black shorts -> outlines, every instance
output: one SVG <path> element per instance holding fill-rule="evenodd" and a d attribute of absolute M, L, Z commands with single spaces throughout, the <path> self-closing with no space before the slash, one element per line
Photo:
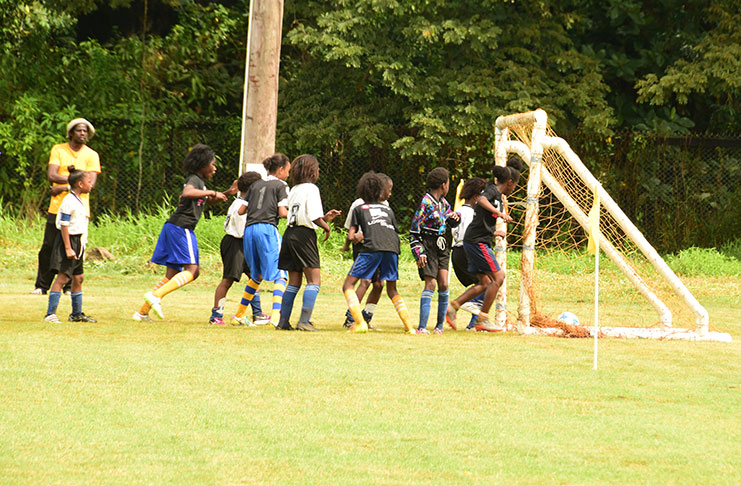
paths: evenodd
<path fill-rule="evenodd" d="M 426 265 L 418 270 L 419 275 L 422 280 L 427 277 L 437 278 L 439 270 L 448 270 L 450 257 L 450 246 L 445 236 L 429 235 L 422 235 L 422 241 L 427 259 Z"/>
<path fill-rule="evenodd" d="M 230 279 L 239 282 L 243 273 L 250 278 L 250 269 L 245 259 L 243 251 L 243 239 L 227 234 L 222 239 L 220 245 L 220 251 L 223 267 L 222 279 Z"/>
<path fill-rule="evenodd" d="M 306 268 L 320 268 L 320 259 L 318 250 L 316 233 L 314 229 L 302 226 L 293 226 L 287 228 L 284 233 L 279 256 L 278 265 L 279 269 L 287 271 L 301 272 Z"/>
<path fill-rule="evenodd" d="M 66 275 L 71 279 L 75 275 L 80 275 L 84 273 L 83 265 L 84 253 L 81 242 L 81 235 L 70 235 L 70 244 L 78 259 L 71 259 L 67 258 L 61 233 L 56 237 L 50 260 L 50 270 L 56 273 L 62 273 Z"/>
<path fill-rule="evenodd" d="M 452 264 L 456 277 L 464 287 L 476 284 L 479 280 L 476 275 L 468 271 L 468 262 L 465 250 L 462 245 L 452 248 Z"/>

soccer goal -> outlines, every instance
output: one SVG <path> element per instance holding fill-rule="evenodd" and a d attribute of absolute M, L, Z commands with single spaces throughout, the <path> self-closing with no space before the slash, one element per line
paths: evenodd
<path fill-rule="evenodd" d="M 552 317 L 564 310 L 582 307 L 584 317 L 594 298 L 583 286 L 570 288 L 576 274 L 590 273 L 589 258 L 583 251 L 589 226 L 588 214 L 596 192 L 599 196 L 600 231 L 599 248 L 608 261 L 600 275 L 605 284 L 600 286 L 607 300 L 618 300 L 632 309 L 633 321 L 623 313 L 612 313 L 600 306 L 600 336 L 695 340 L 730 341 L 730 334 L 710 331 L 708 313 L 606 191 L 564 140 L 547 127 L 547 113 L 539 109 L 531 112 L 498 117 L 495 129 L 495 164 L 505 165 L 509 154 L 517 154 L 527 163 L 525 195 L 513 194 L 506 202 L 511 212 L 519 213 L 520 235 L 519 295 L 516 324 L 508 326 L 526 334 L 568 335 L 585 337 L 595 330 L 584 321 L 578 325 L 563 323 Z M 510 272 L 497 297 L 495 320 L 501 326 L 508 325 L 506 282 L 514 272 Z M 501 267 L 507 269 L 507 238 L 496 238 L 495 251 Z M 538 260 L 550 259 L 554 261 L 564 260 L 565 269 L 559 272 L 539 270 Z M 565 255 L 580 254 L 585 254 L 582 260 L 570 261 Z M 548 282 L 549 295 L 539 295 L 544 282 Z M 500 219 L 497 224 L 506 234 L 506 224 Z"/>

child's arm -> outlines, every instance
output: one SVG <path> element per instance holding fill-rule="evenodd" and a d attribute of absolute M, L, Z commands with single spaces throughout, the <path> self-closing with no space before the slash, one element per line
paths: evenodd
<path fill-rule="evenodd" d="M 206 190 L 198 189 L 190 184 L 186 184 L 180 197 L 191 199 L 198 199 L 202 198 L 207 199 L 208 204 L 214 204 L 217 202 L 223 202 L 227 200 L 227 196 L 223 193 L 213 190 Z"/>
<path fill-rule="evenodd" d="M 503 218 L 505 222 L 510 223 L 514 220 L 508 215 L 495 209 L 493 205 L 489 201 L 489 200 L 484 197 L 479 197 L 477 201 L 477 205 L 481 207 L 485 210 L 489 212 L 495 217 L 499 217 Z"/>
<path fill-rule="evenodd" d="M 324 215 L 324 216 L 313 221 L 313 223 L 320 227 L 324 231 L 324 235 L 323 242 L 327 240 L 330 234 L 331 230 L 326 221 L 331 221 L 340 214 L 340 211 L 333 209 Z"/>
<path fill-rule="evenodd" d="M 65 225 L 61 225 L 61 233 L 63 244 L 64 244 L 66 257 L 69 259 L 77 259 L 77 256 L 74 250 L 72 249 L 70 241 L 69 228 Z"/>
<path fill-rule="evenodd" d="M 351 243 L 359 244 L 363 242 L 363 233 L 359 231 L 357 226 L 351 226 L 347 238 Z"/>

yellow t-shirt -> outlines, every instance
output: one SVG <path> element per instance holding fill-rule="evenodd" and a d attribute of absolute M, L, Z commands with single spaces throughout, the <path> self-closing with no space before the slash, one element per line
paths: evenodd
<path fill-rule="evenodd" d="M 58 174 L 65 176 L 69 176 L 68 166 L 72 165 L 78 170 L 82 170 L 99 173 L 101 172 L 98 153 L 84 144 L 78 152 L 72 150 L 68 143 L 54 145 L 51 151 L 49 161 L 49 165 L 59 165 Z M 52 197 L 49 206 L 48 212 L 56 215 L 62 201 L 69 192 L 65 191 Z M 89 194 L 82 194 L 81 198 L 86 208 L 88 217 L 90 217 Z M 54 185 L 64 185 L 55 183 Z"/>

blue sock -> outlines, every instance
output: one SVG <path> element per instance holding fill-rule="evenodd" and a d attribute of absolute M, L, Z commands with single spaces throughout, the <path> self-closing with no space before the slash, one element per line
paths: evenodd
<path fill-rule="evenodd" d="M 468 325 L 467 324 L 467 329 L 469 329 L 474 328 L 478 319 L 478 316 L 476 315 L 472 315 L 471 319 Z"/>
<path fill-rule="evenodd" d="M 418 329 L 425 329 L 428 321 L 431 310 L 431 302 L 434 291 L 432 290 L 423 290 L 420 300 L 420 307 L 419 324 Z"/>
<path fill-rule="evenodd" d="M 48 294 L 48 302 L 47 315 L 52 314 L 56 314 L 57 309 L 61 296 L 61 292 L 57 291 L 50 291 Z"/>
<path fill-rule="evenodd" d="M 471 302 L 476 302 L 474 303 L 482 304 L 484 299 L 485 293 L 486 292 L 482 292 L 482 293 L 478 295 L 471 300 Z"/>
<path fill-rule="evenodd" d="M 76 292 L 71 293 L 72 311 L 72 315 L 77 315 L 82 313 L 82 291 Z"/>
<path fill-rule="evenodd" d="M 290 317 L 295 298 L 299 290 L 299 286 L 288 285 L 284 291 L 282 303 L 280 311 L 281 311 L 280 323 L 278 324 L 284 325 L 290 323 Z"/>
<path fill-rule="evenodd" d="M 320 289 L 320 285 L 314 284 L 307 284 L 304 291 L 301 314 L 299 322 L 309 323 L 317 297 Z"/>
<path fill-rule="evenodd" d="M 253 316 L 263 315 L 262 314 L 262 310 L 261 305 L 260 294 L 258 290 L 257 292 L 255 292 L 254 296 L 251 302 L 252 308 L 252 312 Z"/>
<path fill-rule="evenodd" d="M 442 330 L 446 315 L 449 299 L 449 290 L 441 291 L 438 290 L 438 298 L 437 317 L 437 321 L 436 328 Z"/>

